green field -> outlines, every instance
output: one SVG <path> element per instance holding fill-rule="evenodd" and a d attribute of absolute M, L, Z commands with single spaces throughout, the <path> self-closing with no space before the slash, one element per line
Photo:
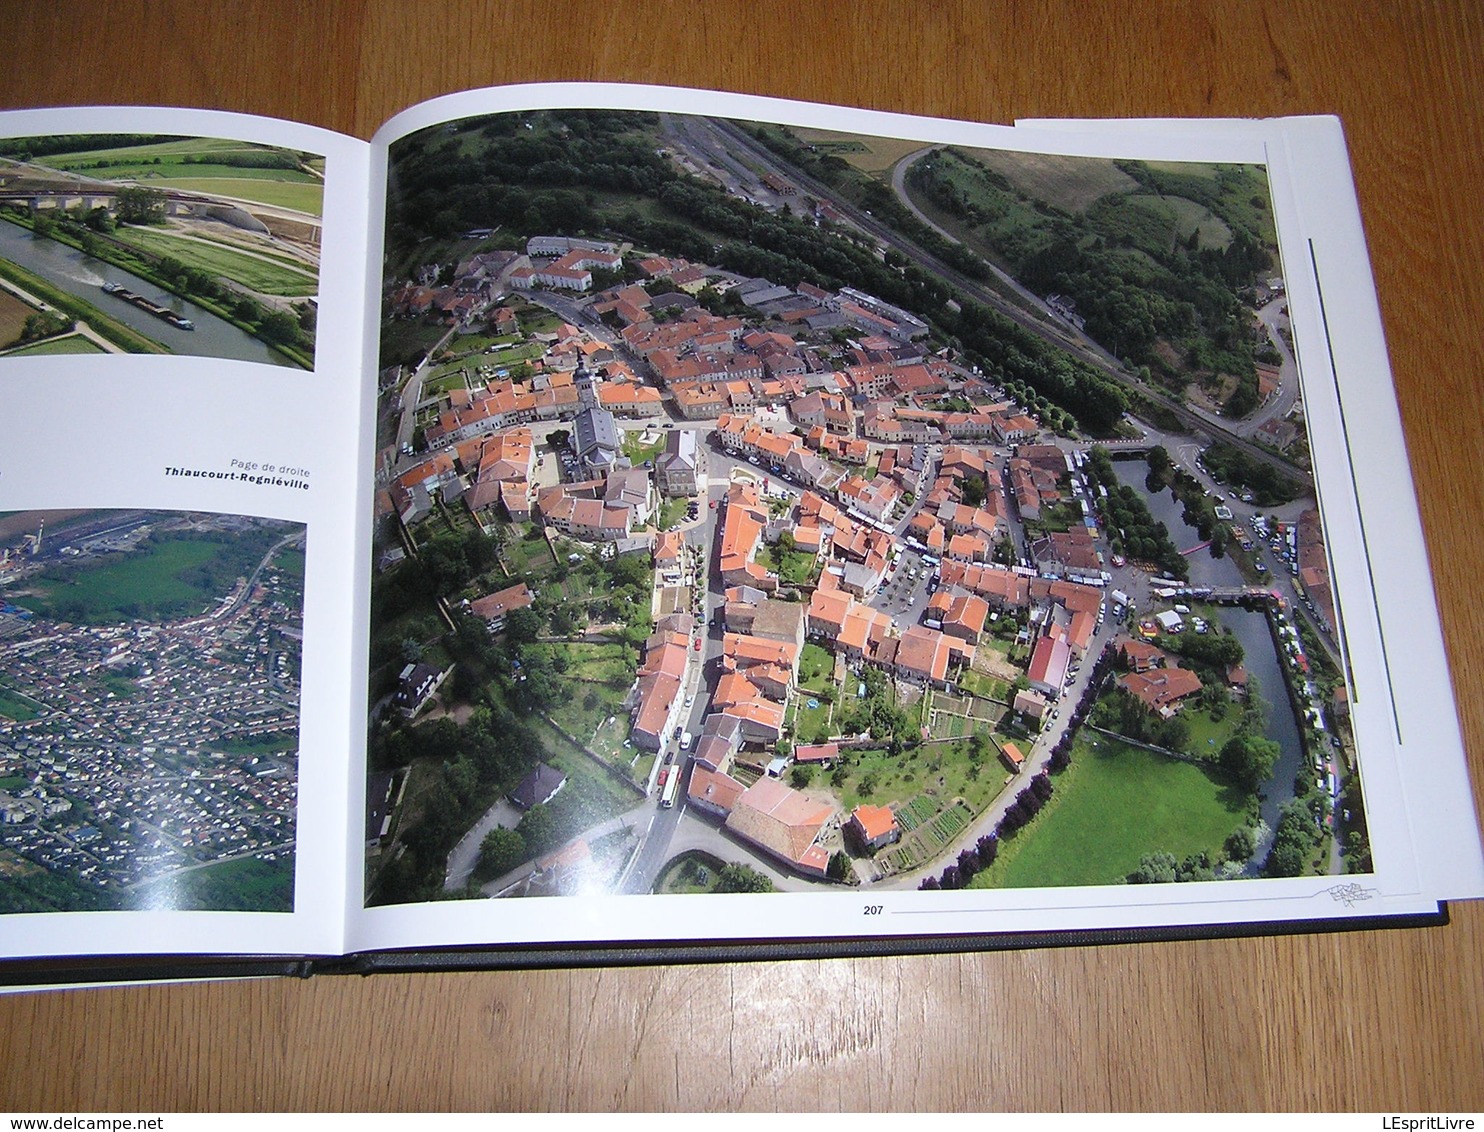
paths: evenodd
<path fill-rule="evenodd" d="M 169 187 L 235 198 L 305 213 L 317 217 L 323 213 L 323 189 L 319 182 L 285 181 L 270 175 L 277 171 L 224 168 L 218 173 L 207 173 L 210 167 L 190 166 L 190 176 L 175 177 L 150 182 L 151 187 Z"/>
<path fill-rule="evenodd" d="M 804 643 L 800 656 L 798 685 L 800 689 L 817 692 L 833 688 L 834 656 L 816 643 Z"/>
<path fill-rule="evenodd" d="M 793 714 L 792 723 L 796 740 L 800 743 L 824 742 L 832 736 L 831 715 L 832 705 L 828 700 L 818 699 L 806 691 L 799 691 L 791 706 Z M 818 705 L 812 708 L 808 706 L 812 699 Z"/>
<path fill-rule="evenodd" d="M 1185 232 L 1195 229 L 1199 231 L 1200 248 L 1225 249 L 1232 241 L 1232 231 L 1228 225 L 1202 204 L 1180 197 L 1166 197 L 1163 202 L 1175 213 L 1178 230 Z"/>
<path fill-rule="evenodd" d="M 433 323 L 402 319 L 396 320 L 384 319 L 381 326 L 381 340 L 380 355 L 383 365 L 390 365 L 409 361 L 414 358 L 420 358 L 438 342 L 447 332 L 446 328 Z"/>
<path fill-rule="evenodd" d="M 532 719 L 533 730 L 542 738 L 544 747 L 542 759 L 574 779 L 581 779 L 586 784 L 581 791 L 572 790 L 570 795 L 564 798 L 576 783 L 572 782 L 552 804 L 562 801 L 561 809 L 571 809 L 574 820 L 570 828 L 570 836 L 628 810 L 638 802 L 639 796 L 613 776 L 606 773 L 587 756 L 575 750 L 567 740 L 557 733 L 543 719 Z"/>
<path fill-rule="evenodd" d="M 764 546 L 757 555 L 757 560 L 766 567 L 776 572 L 785 584 L 802 585 L 809 583 L 817 576 L 821 568 L 821 564 L 814 554 L 802 551 L 782 551 L 778 546 Z"/>
<path fill-rule="evenodd" d="M 107 352 L 89 339 L 79 334 L 69 334 L 4 353 L 4 357 L 29 357 L 59 355 L 102 354 Z"/>
<path fill-rule="evenodd" d="M 95 167 L 98 162 L 105 162 L 108 168 L 98 170 L 135 168 L 146 171 L 162 167 L 151 163 L 156 158 L 171 165 L 178 164 L 187 156 L 242 154 L 269 152 L 271 148 L 244 141 L 222 138 L 188 137 L 142 144 L 129 144 L 72 152 L 52 154 L 33 159 L 35 163 L 52 168 L 79 171 Z"/>
<path fill-rule="evenodd" d="M 156 608 L 193 608 L 206 603 L 213 596 L 179 580 L 182 573 L 212 560 L 216 548 L 210 543 L 171 542 L 159 547 L 152 553 L 134 553 L 78 575 L 69 584 L 43 577 L 40 586 L 52 606 L 82 602 L 82 616 L 90 622 L 124 619 L 124 605 L 145 605 Z M 22 604 L 30 604 L 30 599 L 22 599 Z"/>
<path fill-rule="evenodd" d="M 1005 682 L 976 671 L 967 671 L 959 678 L 958 685 L 963 691 L 978 698 L 1000 701 L 1009 700 L 1010 686 Z"/>
<path fill-rule="evenodd" d="M 225 247 L 193 239 L 182 239 L 165 232 L 136 227 L 121 227 L 115 235 L 120 241 L 139 250 L 161 256 L 171 256 L 187 265 L 237 282 L 260 293 L 295 297 L 313 295 L 317 290 L 317 279 L 311 272 L 294 269 L 234 251 Z"/>
<path fill-rule="evenodd" d="M 878 174 L 890 168 L 907 155 L 923 148 L 923 143 L 917 140 L 857 135 L 828 130 L 796 127 L 791 131 L 800 139 L 811 144 L 818 150 L 836 155 L 863 172 Z"/>
<path fill-rule="evenodd" d="M 213 749 L 226 754 L 244 756 L 280 754 L 296 751 L 298 746 L 298 737 L 294 732 L 288 731 L 261 735 L 251 738 L 221 741 L 213 743 Z"/>
<path fill-rule="evenodd" d="M 700 894 L 714 891 L 718 879 L 717 875 L 724 862 L 699 851 L 693 851 L 679 855 L 668 863 L 655 882 L 653 891 L 663 894 Z"/>
<path fill-rule="evenodd" d="M 150 188 L 177 188 L 251 200 L 306 212 L 316 216 L 322 215 L 322 180 L 301 168 L 260 168 L 230 164 L 230 158 L 255 158 L 292 152 L 230 139 L 193 138 L 142 145 L 128 145 L 35 157 L 34 163 L 104 181 L 134 180 Z"/>
<path fill-rule="evenodd" d="M 1136 187 L 1136 182 L 1109 160 L 1049 154 L 1035 154 L 993 150 L 965 150 L 986 167 L 1003 176 L 1022 193 L 1073 213 L 1083 211 L 1094 201 L 1110 193 L 1127 191 Z"/>
<path fill-rule="evenodd" d="M 38 713 L 25 699 L 16 696 L 0 688 L 0 717 L 8 718 L 16 722 L 25 722 L 35 718 Z"/>
<path fill-rule="evenodd" d="M 995 864 L 975 878 L 970 887 L 1025 887 L 1118 884 L 1137 869 L 1143 855 L 1167 850 L 1180 859 L 1206 851 L 1214 861 L 1228 835 L 1245 821 L 1249 797 L 1218 774 L 1196 765 L 1169 759 L 1100 735 L 1078 741 L 1070 767 L 1053 781 L 1057 792 L 1031 824 L 1003 844 Z"/>
<path fill-rule="evenodd" d="M 44 576 L 36 583 L 42 594 L 40 599 L 31 594 L 17 596 L 16 603 L 46 615 L 95 623 L 110 623 L 134 617 L 173 616 L 196 611 L 218 595 L 186 579 L 188 573 L 211 562 L 223 547 L 207 541 L 171 540 L 145 550 L 130 553 L 106 564 L 66 573 L 63 577 Z"/>

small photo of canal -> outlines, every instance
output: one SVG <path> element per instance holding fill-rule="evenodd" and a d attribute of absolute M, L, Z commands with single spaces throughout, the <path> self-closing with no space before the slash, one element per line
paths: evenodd
<path fill-rule="evenodd" d="M 297 368 L 313 369 L 325 159 L 322 155 L 230 139 L 152 135 L 75 134 L 0 138 L 0 359 L 62 354 L 175 354 L 230 359 Z"/>

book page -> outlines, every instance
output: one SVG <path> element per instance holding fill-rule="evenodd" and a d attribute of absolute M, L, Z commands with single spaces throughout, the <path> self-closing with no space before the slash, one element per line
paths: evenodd
<path fill-rule="evenodd" d="M 0 909 L 4 955 L 334 953 L 340 950 L 352 615 L 362 348 L 367 146 L 321 130 L 237 115 L 182 110 L 94 108 L 0 114 Z"/>
<path fill-rule="evenodd" d="M 417 107 L 385 126 L 382 328 L 370 610 L 364 900 L 351 948 L 845 938 L 1297 922 L 1425 913 L 1482 890 L 1477 831 L 1466 806 L 1434 810 L 1406 764 L 1423 745 L 1453 784 L 1467 779 L 1395 414 L 1359 410 L 1391 394 L 1343 146 L 1332 123 L 1210 131 L 1113 124 L 1040 132 L 657 88 L 559 85 L 464 93 Z M 1425 692 L 1397 683 L 1396 626 L 1428 627 L 1407 668 Z M 1379 551 L 1375 525 L 1400 513 L 1405 550 Z M 1440 871 L 1435 846 L 1449 845 L 1458 867 Z"/>

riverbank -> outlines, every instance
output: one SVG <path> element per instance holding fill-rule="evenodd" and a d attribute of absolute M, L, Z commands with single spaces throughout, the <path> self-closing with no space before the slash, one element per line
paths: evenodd
<path fill-rule="evenodd" d="M 76 234 L 49 218 L 39 237 L 36 232 L 36 218 L 27 212 L 7 208 L 0 211 L 0 218 L 33 235 L 71 249 L 124 272 L 169 294 L 174 295 L 242 332 L 282 362 L 306 369 L 313 369 L 313 346 L 305 347 L 273 339 L 262 333 L 264 325 L 275 312 L 265 310 L 248 295 L 241 296 L 260 312 L 262 318 L 255 320 L 242 317 L 235 308 L 237 304 L 203 293 L 182 283 L 182 277 L 167 276 L 158 269 L 161 261 L 108 236 L 91 230 Z M 134 352 L 175 352 L 163 347 L 158 351 L 129 351 Z M 74 295 L 74 301 L 85 302 Z"/>

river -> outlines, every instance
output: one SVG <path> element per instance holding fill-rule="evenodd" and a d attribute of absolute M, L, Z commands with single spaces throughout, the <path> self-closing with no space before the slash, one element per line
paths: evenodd
<path fill-rule="evenodd" d="M 1275 829 L 1281 804 L 1294 796 L 1294 778 L 1308 767 L 1291 699 L 1287 694 L 1282 665 L 1264 613 L 1231 606 L 1221 606 L 1216 616 L 1241 641 L 1245 654 L 1244 664 L 1268 706 L 1264 735 L 1278 744 L 1281 752 L 1271 776 L 1262 789 L 1261 816 L 1271 829 Z M 1198 532 L 1182 520 L 1183 507 L 1167 488 L 1152 496 L 1144 485 L 1147 466 L 1145 461 L 1115 461 L 1113 466 L 1120 481 L 1134 488 L 1146 503 L 1155 519 L 1164 522 L 1177 549 L 1184 551 L 1203 542 Z M 1206 548 L 1187 555 L 1191 586 L 1232 587 L 1246 584 L 1237 567 L 1229 558 L 1215 559 Z M 1264 844 L 1253 859 L 1261 862 L 1267 850 Z"/>
<path fill-rule="evenodd" d="M 99 309 L 105 314 L 169 348 L 173 353 L 241 360 L 284 366 L 295 365 L 272 349 L 233 324 L 192 303 L 160 289 L 157 285 L 55 240 L 35 238 L 29 230 L 9 222 L 0 222 L 0 255 Z M 186 331 L 100 290 L 104 282 L 114 282 L 192 320 L 197 330 Z"/>

